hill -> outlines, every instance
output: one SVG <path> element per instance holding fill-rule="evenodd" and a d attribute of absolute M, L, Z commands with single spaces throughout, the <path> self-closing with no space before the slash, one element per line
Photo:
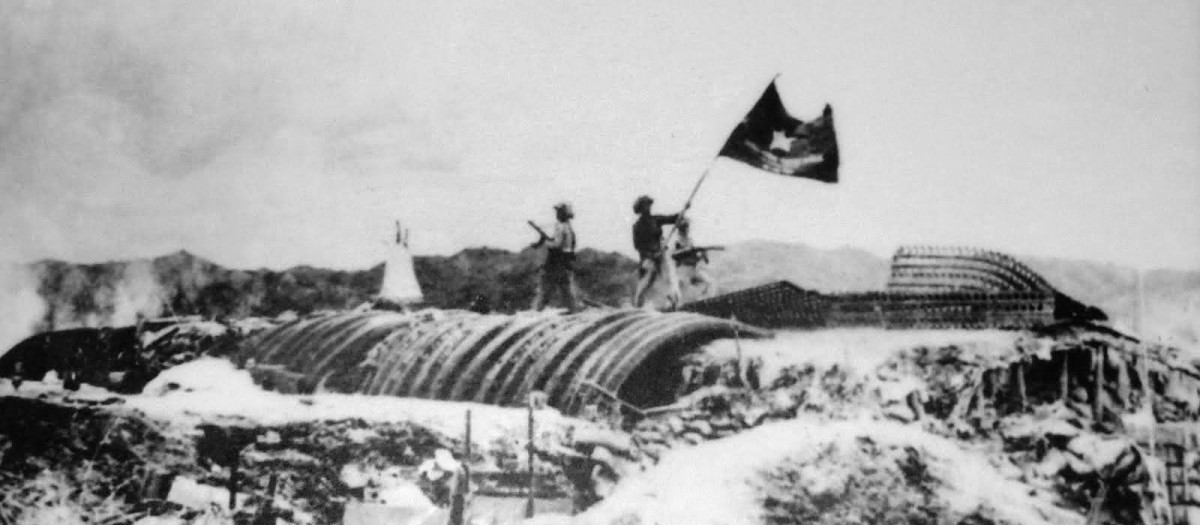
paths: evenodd
<path fill-rule="evenodd" d="M 137 314 L 197 314 L 209 317 L 274 316 L 287 311 L 305 313 L 318 310 L 352 308 L 369 300 L 382 282 L 383 264 L 354 272 L 299 266 L 280 271 L 229 269 L 184 250 L 156 258 L 93 264 L 74 264 L 61 261 L 39 261 L 26 267 L 44 304 L 34 329 L 62 328 L 71 326 L 133 323 Z M 735 244 L 711 255 L 710 273 L 716 278 L 720 290 L 730 291 L 782 278 L 806 288 L 827 292 L 883 290 L 889 274 L 889 259 L 851 247 L 825 250 L 799 244 L 753 241 Z M 466 308 L 482 296 L 482 305 L 493 311 L 511 312 L 526 308 L 531 302 L 540 254 L 530 249 L 517 253 L 491 248 L 469 248 L 451 256 L 417 256 L 413 265 L 429 306 L 444 308 Z M 1120 326 L 1132 327 L 1136 274 L 1132 268 L 1088 261 L 1019 257 L 1060 290 L 1088 304 L 1099 306 Z M 1173 344 L 1200 345 L 1200 271 L 1156 270 L 1145 273 L 1146 311 L 1143 333 Z M 585 297 L 596 303 L 615 305 L 626 303 L 632 292 L 636 262 L 619 253 L 583 249 L 578 256 L 578 284 Z"/>
<path fill-rule="evenodd" d="M 881 290 L 885 287 L 890 270 L 889 261 L 863 250 L 848 248 L 824 250 L 805 245 L 765 241 L 749 241 L 728 246 L 725 250 L 710 253 L 710 271 L 722 290 L 735 290 L 782 279 L 788 280 L 804 288 L 823 291 L 856 291 Z"/>
<path fill-rule="evenodd" d="M 156 258 L 89 264 L 76 264 L 52 260 L 35 262 L 24 269 L 44 304 L 35 330 L 134 323 L 138 315 L 200 315 L 210 318 L 257 316 L 274 316 L 290 310 L 301 314 L 324 309 L 350 309 L 370 300 L 381 286 L 384 264 L 358 271 L 330 270 L 301 265 L 281 271 L 229 269 L 184 250 Z M 438 256 L 416 257 L 413 265 L 429 306 L 444 308 L 466 308 L 482 296 L 484 306 L 493 310 L 510 312 L 526 308 L 532 300 L 533 286 L 541 256 L 531 249 L 518 253 L 489 248 L 471 248 L 449 257 Z M 632 293 L 631 276 L 636 263 L 621 255 L 585 249 L 578 255 L 578 282 L 586 297 L 595 302 L 615 305 Z"/>

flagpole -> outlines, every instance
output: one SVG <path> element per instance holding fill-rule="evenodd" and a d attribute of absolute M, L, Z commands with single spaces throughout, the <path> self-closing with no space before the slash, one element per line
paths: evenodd
<path fill-rule="evenodd" d="M 705 181 L 717 159 L 720 155 L 718 154 L 712 158 L 692 189 L 688 197 L 678 215 L 681 216 L 689 210 L 694 198 L 704 181 Z M 672 224 L 672 228 L 669 232 L 665 239 L 664 248 L 669 256 L 672 251 L 670 244 L 678 228 L 678 220 Z"/>
<path fill-rule="evenodd" d="M 721 156 L 720 152 L 724 150 L 724 143 L 719 151 L 710 161 L 693 187 L 683 206 L 678 215 L 681 216 L 689 210 L 691 205 L 701 186 L 708 176 L 717 159 Z M 673 257 L 673 251 L 671 247 L 671 243 L 678 228 L 678 221 L 676 221 L 669 232 L 665 239 L 663 249 L 664 263 L 673 264 L 673 260 L 666 259 Z M 651 283 L 656 279 L 659 271 L 657 265 L 652 272 Z M 768 83 L 768 87 L 777 80 L 781 73 L 776 73 Z M 679 300 L 682 298 L 675 298 Z"/>
<path fill-rule="evenodd" d="M 721 149 L 710 161 L 692 189 L 684 204 L 680 212 L 682 214 L 689 210 L 691 205 L 701 186 L 706 179 L 716 161 L 720 156 L 720 151 L 724 149 L 724 142 Z M 777 80 L 781 73 L 775 73 L 768 83 L 768 87 Z M 673 228 L 667 238 L 669 241 L 675 232 L 675 228 Z"/>
<path fill-rule="evenodd" d="M 680 212 L 681 214 L 686 212 L 690 207 L 699 189 L 709 174 L 719 155 L 719 154 L 712 158 L 693 187 Z"/>

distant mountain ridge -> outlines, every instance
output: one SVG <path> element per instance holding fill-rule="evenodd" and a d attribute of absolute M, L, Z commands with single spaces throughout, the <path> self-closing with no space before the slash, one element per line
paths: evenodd
<path fill-rule="evenodd" d="M 841 248 L 825 250 L 804 245 L 769 241 L 748 241 L 728 246 L 723 250 L 710 253 L 710 272 L 717 280 L 722 290 L 730 291 L 783 279 L 788 280 L 804 288 L 827 292 L 881 290 L 885 287 L 890 270 L 890 262 L 867 251 L 853 248 Z"/>
<path fill-rule="evenodd" d="M 382 283 L 383 264 L 360 270 L 328 270 L 303 265 L 283 270 L 243 270 L 226 268 L 184 250 L 155 258 L 82 265 L 49 260 L 28 265 L 38 280 L 38 293 L 48 304 L 41 328 L 132 322 L 138 312 L 164 314 L 197 314 L 209 317 L 273 316 L 289 310 L 304 313 L 316 310 L 353 308 L 371 299 Z M 754 241 L 729 245 L 725 250 L 712 252 L 709 270 L 724 292 L 782 279 L 806 288 L 826 292 L 883 290 L 890 271 L 890 260 L 856 248 L 820 249 L 800 244 Z M 464 309 L 472 304 L 507 313 L 529 306 L 542 254 L 530 248 L 518 253 L 492 248 L 469 248 L 450 256 L 416 256 L 413 265 L 429 306 Z M 1103 308 L 1118 325 L 1129 328 L 1134 310 L 1136 275 L 1132 268 L 1097 262 L 1017 256 L 1057 288 L 1083 302 Z M 1195 345 L 1200 342 L 1200 271 L 1158 270 L 1145 274 L 1146 307 L 1145 334 L 1168 342 Z M 584 296 L 596 304 L 626 305 L 633 290 L 636 262 L 620 253 L 583 249 L 578 256 L 578 282 Z"/>

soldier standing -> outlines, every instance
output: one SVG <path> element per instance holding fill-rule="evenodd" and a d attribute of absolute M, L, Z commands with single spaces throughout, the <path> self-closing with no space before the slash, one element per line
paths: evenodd
<path fill-rule="evenodd" d="M 666 215 L 653 215 L 651 211 L 653 199 L 645 194 L 636 199 L 632 209 L 639 216 L 633 227 L 633 242 L 640 259 L 638 273 L 639 278 L 633 301 L 635 307 L 642 307 L 646 292 L 659 276 L 670 272 L 667 266 L 673 262 L 664 257 L 664 249 L 662 241 L 662 227 L 669 224 L 677 224 L 682 214 Z M 674 300 L 679 300 L 678 283 L 672 282 Z"/>
<path fill-rule="evenodd" d="M 673 257 L 678 270 L 679 282 L 698 289 L 697 297 L 703 298 L 713 292 L 714 281 L 705 269 L 700 266 L 709 262 L 708 251 L 721 248 L 717 247 L 696 247 L 690 235 L 690 221 L 682 216 L 677 222 L 677 228 L 680 239 L 676 242 Z"/>
<path fill-rule="evenodd" d="M 577 312 L 579 308 L 575 292 L 575 262 L 576 236 L 570 221 L 575 217 L 570 203 L 563 202 L 554 206 L 557 222 L 552 236 L 544 236 L 531 246 L 535 248 L 545 245 L 548 249 L 536 290 L 532 309 L 541 310 L 549 301 L 549 296 L 560 295 L 569 313 Z"/>

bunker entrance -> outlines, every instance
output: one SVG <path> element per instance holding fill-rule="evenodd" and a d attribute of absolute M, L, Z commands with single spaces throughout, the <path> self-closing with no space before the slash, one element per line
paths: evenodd
<path fill-rule="evenodd" d="M 645 409 L 673 404 L 677 399 L 684 388 L 683 368 L 689 357 L 703 352 L 702 345 L 712 340 L 712 337 L 683 337 L 668 342 L 662 346 L 639 365 L 621 386 L 617 394 L 623 401 L 641 409 Z"/>

